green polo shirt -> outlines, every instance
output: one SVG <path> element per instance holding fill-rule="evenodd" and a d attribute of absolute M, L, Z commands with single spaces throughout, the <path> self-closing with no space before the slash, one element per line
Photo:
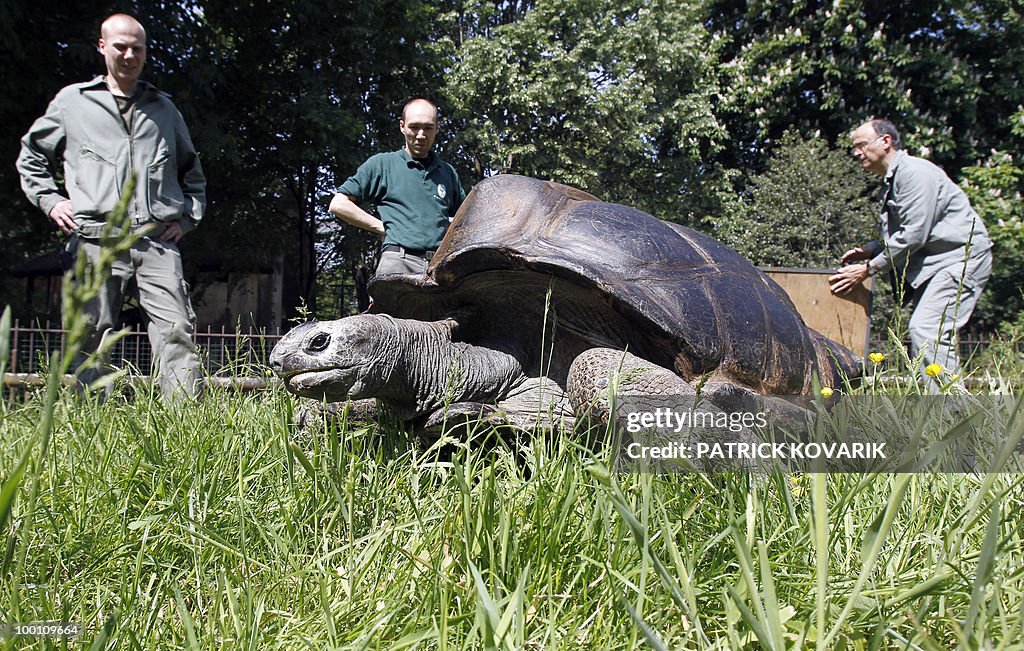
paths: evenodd
<path fill-rule="evenodd" d="M 378 215 L 385 227 L 384 245 L 397 245 L 414 250 L 435 250 L 443 237 L 450 222 L 464 199 L 465 194 L 454 168 L 431 152 L 426 160 L 414 160 L 404 148 L 397 151 L 373 155 L 360 168 L 338 188 L 337 193 L 351 196 L 361 203 L 370 203 L 376 206 Z"/>

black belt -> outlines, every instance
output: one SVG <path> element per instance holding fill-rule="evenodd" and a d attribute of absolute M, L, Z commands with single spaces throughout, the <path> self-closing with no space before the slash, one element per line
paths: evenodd
<path fill-rule="evenodd" d="M 418 257 L 427 260 L 431 260 L 435 252 L 434 250 L 421 250 L 405 248 L 397 245 L 384 245 L 382 248 L 382 252 L 398 252 L 405 256 L 409 256 Z"/>

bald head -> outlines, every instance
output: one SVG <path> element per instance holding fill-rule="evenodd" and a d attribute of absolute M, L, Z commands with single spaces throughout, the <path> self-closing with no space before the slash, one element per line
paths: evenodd
<path fill-rule="evenodd" d="M 418 98 L 408 101 L 403 108 L 402 115 L 402 119 L 406 120 L 410 111 L 421 113 L 425 111 L 431 113 L 434 117 L 435 123 L 437 118 L 437 108 L 435 104 L 429 100 L 421 98 Z"/>
<path fill-rule="evenodd" d="M 140 35 L 143 43 L 146 37 L 144 27 L 133 17 L 126 14 L 114 14 L 105 19 L 101 25 L 100 30 L 100 39 L 109 40 L 111 34 L 115 31 L 131 31 Z"/>
<path fill-rule="evenodd" d="M 105 60 L 107 73 L 106 77 L 108 86 L 113 91 L 123 95 L 131 96 L 134 92 L 146 59 L 146 36 L 144 28 L 136 19 L 125 14 L 114 14 L 106 19 L 101 26 L 101 34 L 97 45 Z"/>

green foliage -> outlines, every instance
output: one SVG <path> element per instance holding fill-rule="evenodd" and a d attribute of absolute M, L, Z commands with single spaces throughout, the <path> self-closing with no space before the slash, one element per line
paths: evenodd
<path fill-rule="evenodd" d="M 455 143 L 463 157 L 471 162 L 477 179 L 498 172 L 514 172 L 574 185 L 610 201 L 634 205 L 662 217 L 692 221 L 708 185 L 714 186 L 716 176 L 704 160 L 723 146 L 724 132 L 714 114 L 715 86 L 706 81 L 712 78 L 709 42 L 695 5 L 686 3 L 596 0 L 557 2 L 541 0 L 510 23 L 489 27 L 463 42 L 444 90 L 457 120 Z"/>
<path fill-rule="evenodd" d="M 890 117 L 901 127 L 909 148 L 928 153 L 953 173 L 993 148 L 1005 147 L 1010 118 L 1024 102 L 1024 88 L 1015 81 L 1024 62 L 1024 52 L 1012 44 L 1024 41 L 1024 13 L 1019 2 L 1012 0 L 946 2 L 937 0 L 909 3 L 881 3 L 858 0 L 831 3 L 716 0 L 708 3 L 707 24 L 721 46 L 719 70 L 723 99 L 719 114 L 728 127 L 732 145 L 725 154 L 736 165 L 746 168 L 759 166 L 774 140 L 793 124 L 805 132 L 819 129 L 826 139 L 836 142 L 857 124 L 872 116 Z"/>
<path fill-rule="evenodd" d="M 994 152 L 982 164 L 965 169 L 961 185 L 975 208 L 984 221 L 993 242 L 993 272 L 972 318 L 973 328 L 992 332 L 1002 323 L 1013 322 L 1024 306 L 1024 295 L 1021 288 L 1020 273 L 1024 266 L 1024 205 L 1020 191 L 1024 185 L 1024 171 L 1006 152 Z"/>
<path fill-rule="evenodd" d="M 713 220 L 714 234 L 756 264 L 765 266 L 830 268 L 836 266 L 842 253 L 852 246 L 876 238 L 877 203 L 872 194 L 877 184 L 855 164 L 846 152 L 830 148 L 825 140 L 817 136 L 804 138 L 794 129 L 784 135 L 770 158 L 765 172 L 752 177 L 749 189 L 738 196 L 725 218 Z"/>
<path fill-rule="evenodd" d="M 994 392 L 1008 393 L 1014 390 L 1024 376 L 1024 310 L 1020 310 L 1013 318 L 1002 321 L 996 331 L 991 333 L 991 341 L 971 363 L 974 368 L 984 369 Z"/>

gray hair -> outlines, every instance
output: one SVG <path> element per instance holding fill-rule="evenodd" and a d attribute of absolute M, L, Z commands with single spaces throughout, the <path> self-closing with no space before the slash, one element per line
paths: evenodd
<path fill-rule="evenodd" d="M 899 131 L 891 121 L 881 118 L 876 118 L 869 121 L 869 122 L 878 137 L 886 135 L 890 136 L 893 150 L 899 150 L 901 146 Z"/>

